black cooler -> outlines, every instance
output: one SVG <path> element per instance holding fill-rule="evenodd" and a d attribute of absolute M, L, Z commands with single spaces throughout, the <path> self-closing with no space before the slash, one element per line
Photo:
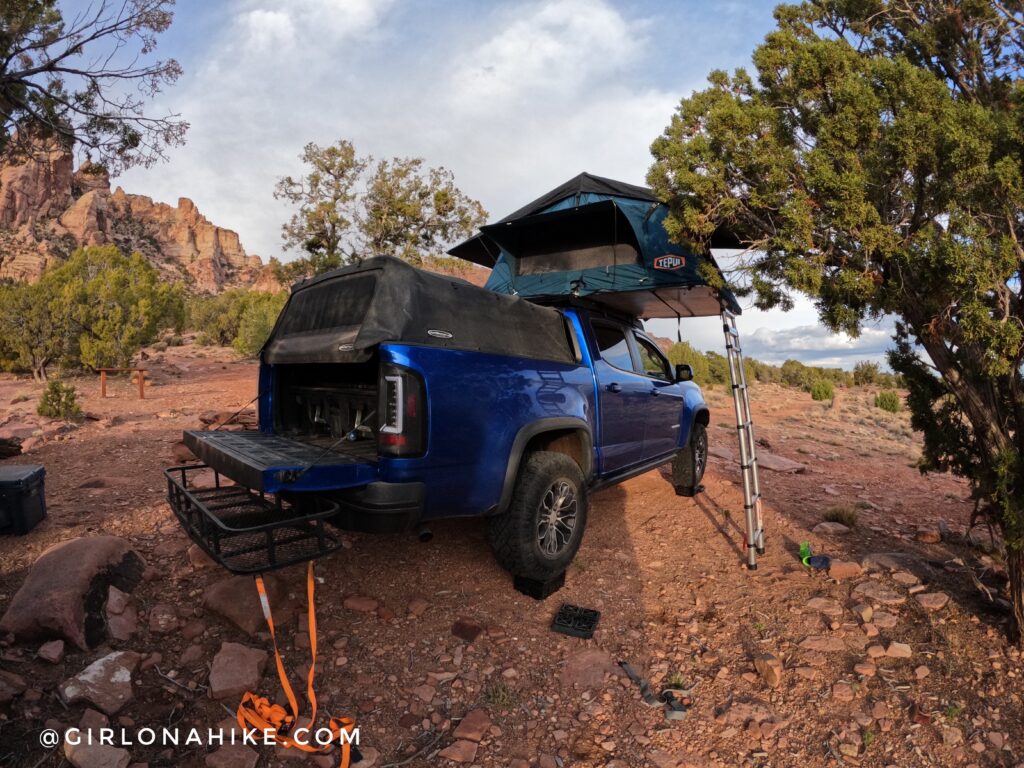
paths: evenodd
<path fill-rule="evenodd" d="M 31 531 L 46 515 L 44 488 L 45 468 L 40 465 L 0 464 L 0 534 L 10 534 L 23 535 Z"/>

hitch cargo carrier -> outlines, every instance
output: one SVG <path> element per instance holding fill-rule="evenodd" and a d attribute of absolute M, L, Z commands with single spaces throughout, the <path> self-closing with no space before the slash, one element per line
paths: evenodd
<path fill-rule="evenodd" d="M 164 470 L 170 506 L 191 539 L 224 568 L 236 574 L 256 574 L 319 558 L 338 549 L 341 543 L 326 520 L 339 512 L 337 504 L 318 497 L 305 499 L 301 506 L 279 495 L 271 496 L 226 482 L 217 472 L 201 463 L 174 467 Z M 201 485 L 196 482 L 202 475 L 209 482 L 211 473 L 213 485 Z"/>

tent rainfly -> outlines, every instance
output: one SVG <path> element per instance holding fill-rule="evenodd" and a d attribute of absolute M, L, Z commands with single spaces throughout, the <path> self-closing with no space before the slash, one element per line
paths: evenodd
<path fill-rule="evenodd" d="M 630 316 L 647 319 L 719 315 L 724 307 L 735 314 L 742 312 L 731 290 L 709 286 L 708 275 L 722 276 L 713 256 L 696 254 L 670 242 L 663 224 L 669 209 L 649 189 L 583 173 L 499 221 L 481 228 L 480 233 L 450 250 L 450 254 L 493 269 L 486 286 L 493 291 L 549 301 L 558 297 L 587 297 Z M 741 243 L 724 231 L 712 238 L 711 247 L 739 248 Z"/>
<path fill-rule="evenodd" d="M 669 208 L 648 189 L 593 175 L 584 172 L 499 221 L 482 227 L 480 233 L 449 250 L 449 254 L 493 269 L 485 287 L 498 293 L 515 295 L 541 303 L 557 303 L 583 297 L 624 314 L 641 319 L 721 316 L 732 385 L 743 482 L 747 568 L 756 569 L 756 554 L 764 554 L 764 535 L 754 433 L 741 350 L 735 320 L 742 311 L 712 255 L 698 255 L 671 242 L 663 224 Z M 742 244 L 726 230 L 712 236 L 711 248 L 742 248 Z"/>

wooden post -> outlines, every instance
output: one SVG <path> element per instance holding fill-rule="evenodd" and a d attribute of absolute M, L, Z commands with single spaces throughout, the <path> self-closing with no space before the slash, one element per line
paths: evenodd
<path fill-rule="evenodd" d="M 138 378 L 139 398 L 144 400 L 145 394 L 144 396 L 145 373 L 143 369 L 136 369 Z"/>
<path fill-rule="evenodd" d="M 107 373 L 105 369 L 101 369 L 100 374 L 101 374 L 101 378 L 100 382 L 101 386 L 101 398 L 105 398 L 106 396 Z"/>

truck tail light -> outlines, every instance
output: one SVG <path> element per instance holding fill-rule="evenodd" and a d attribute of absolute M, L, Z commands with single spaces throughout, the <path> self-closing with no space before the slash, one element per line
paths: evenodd
<path fill-rule="evenodd" d="M 379 392 L 379 406 L 378 449 L 380 454 L 393 457 L 409 457 L 421 455 L 425 450 L 425 436 L 426 420 L 423 383 L 421 378 L 412 370 L 386 363 L 381 369 Z"/>

